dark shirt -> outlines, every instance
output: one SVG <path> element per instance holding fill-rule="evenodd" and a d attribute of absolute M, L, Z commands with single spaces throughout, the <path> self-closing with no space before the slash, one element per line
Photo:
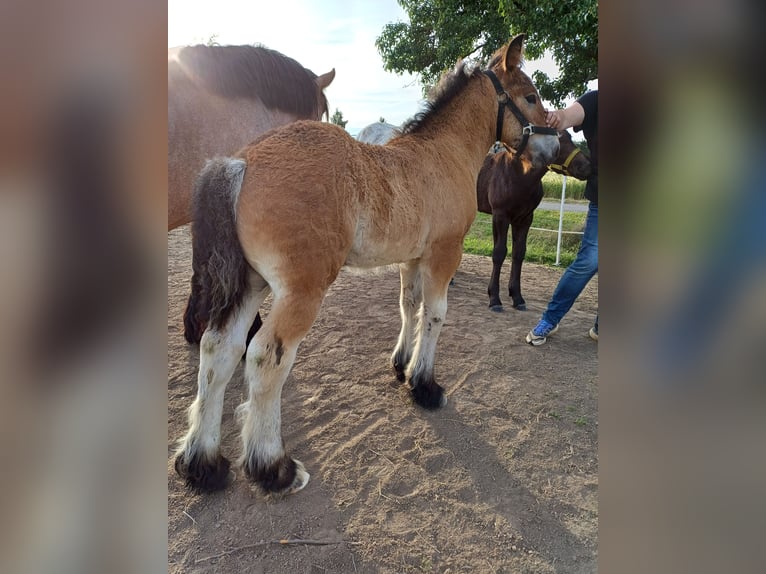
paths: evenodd
<path fill-rule="evenodd" d="M 598 103 L 598 90 L 593 90 L 586 93 L 576 100 L 583 108 L 585 112 L 584 120 L 580 126 L 574 126 L 574 132 L 583 131 L 590 153 L 590 158 L 592 169 L 591 174 L 586 182 L 585 197 L 597 206 L 598 202 L 598 115 L 597 111 Z"/>

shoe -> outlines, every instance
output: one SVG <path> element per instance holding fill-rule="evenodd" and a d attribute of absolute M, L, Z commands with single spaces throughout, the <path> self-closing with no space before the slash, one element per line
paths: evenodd
<path fill-rule="evenodd" d="M 558 329 L 558 325 L 552 325 L 542 318 L 535 328 L 526 335 L 526 342 L 534 346 L 538 346 L 544 344 L 549 336 L 556 332 Z"/>
<path fill-rule="evenodd" d="M 599 327 L 595 326 L 589 330 L 589 335 L 591 339 L 597 342 L 598 340 L 598 328 Z"/>

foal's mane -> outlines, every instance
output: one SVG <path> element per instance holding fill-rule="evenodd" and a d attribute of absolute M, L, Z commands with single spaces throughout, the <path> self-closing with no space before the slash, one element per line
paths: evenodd
<path fill-rule="evenodd" d="M 432 90 L 424 109 L 406 122 L 401 129 L 402 134 L 410 134 L 426 129 L 434 117 L 452 101 L 457 95 L 463 91 L 473 78 L 477 77 L 482 73 L 478 66 L 468 70 L 465 62 L 459 62 L 453 70 L 444 75 L 437 85 Z"/>
<path fill-rule="evenodd" d="M 206 89 L 223 97 L 259 99 L 269 109 L 277 109 L 304 117 L 314 117 L 327 112 L 328 106 L 325 95 L 321 92 L 321 100 L 317 101 L 316 75 L 295 60 L 276 51 L 260 46 L 243 45 L 227 46 L 194 45 L 182 48 L 178 54 L 178 60 L 195 78 Z"/>

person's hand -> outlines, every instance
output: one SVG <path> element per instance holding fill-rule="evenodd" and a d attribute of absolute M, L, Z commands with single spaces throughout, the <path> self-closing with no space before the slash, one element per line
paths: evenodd
<path fill-rule="evenodd" d="M 562 122 L 562 110 L 555 110 L 547 112 L 546 117 L 546 122 L 547 126 L 553 128 L 558 129 Z"/>

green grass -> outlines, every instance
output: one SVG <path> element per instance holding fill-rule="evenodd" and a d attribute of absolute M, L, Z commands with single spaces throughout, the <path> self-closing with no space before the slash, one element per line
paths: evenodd
<path fill-rule="evenodd" d="M 548 170 L 542 180 L 544 193 L 544 197 L 550 199 L 560 199 L 562 186 L 563 176 Z M 565 195 L 568 200 L 584 200 L 585 182 L 572 177 L 567 177 L 567 185 Z"/>
<path fill-rule="evenodd" d="M 530 230 L 527 243 L 527 250 L 525 261 L 551 265 L 555 263 L 558 222 L 559 212 L 539 209 L 535 211 L 532 227 L 536 227 L 555 230 L 553 232 Z M 464 252 L 478 255 L 491 256 L 493 247 L 491 215 L 478 213 L 476 218 L 464 241 Z M 573 261 L 580 246 L 581 236 L 572 234 L 563 234 L 562 239 L 560 262 L 562 267 L 566 267 Z M 587 213 L 575 212 L 564 212 L 563 231 L 582 231 Z M 510 229 L 509 232 L 509 250 L 507 259 L 510 260 Z"/>

